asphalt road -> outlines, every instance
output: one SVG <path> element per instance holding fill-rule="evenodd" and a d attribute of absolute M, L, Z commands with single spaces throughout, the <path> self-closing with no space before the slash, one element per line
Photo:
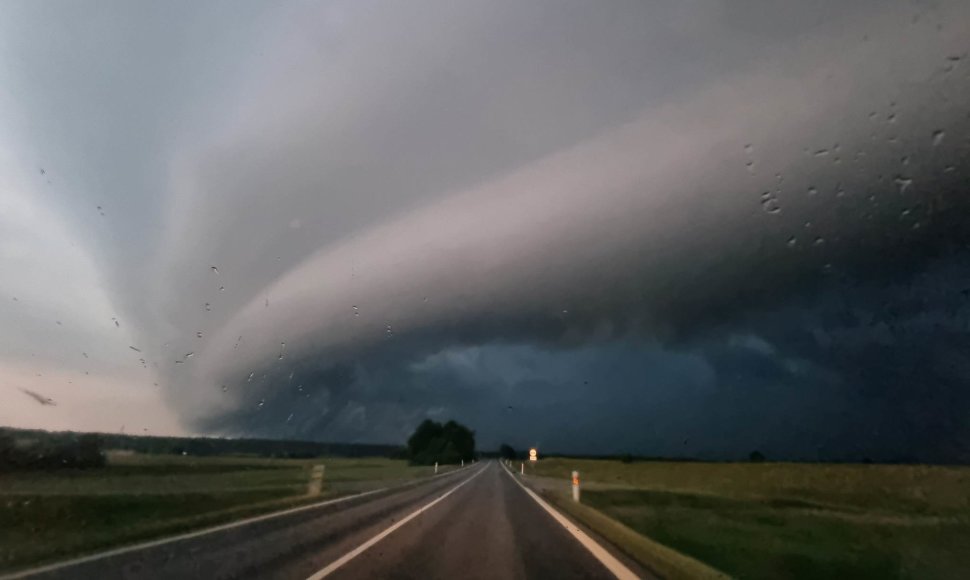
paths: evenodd
<path fill-rule="evenodd" d="M 606 566 L 519 486 L 497 462 L 489 462 L 388 493 L 272 518 L 206 534 L 77 563 L 25 577 L 51 579 L 174 578 L 183 579 L 254 578 L 280 579 L 335 578 L 557 578 L 615 578 Z M 645 571 L 624 560 L 634 573 L 644 577 Z"/>

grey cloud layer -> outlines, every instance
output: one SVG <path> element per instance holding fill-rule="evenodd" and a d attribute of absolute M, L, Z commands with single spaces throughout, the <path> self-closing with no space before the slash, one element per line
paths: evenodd
<path fill-rule="evenodd" d="M 85 194 L 63 205 L 87 206 L 100 197 L 121 229 L 92 235 L 116 304 L 123 305 L 138 342 L 158 365 L 169 401 L 189 427 L 210 431 L 380 440 L 398 438 L 424 414 L 459 413 L 475 424 L 488 440 L 507 434 L 569 447 L 583 431 L 604 433 L 584 443 L 589 450 L 605 450 L 621 439 L 631 450 L 717 454 L 740 453 L 772 434 L 785 441 L 772 451 L 809 456 L 829 439 L 848 437 L 821 428 L 862 393 L 906 373 L 888 368 L 883 376 L 851 380 L 847 376 L 868 361 L 883 329 L 838 334 L 822 349 L 819 319 L 841 295 L 874 296 L 881 280 L 899 286 L 946 250 L 957 261 L 965 203 L 957 194 L 967 181 L 966 62 L 947 58 L 965 53 L 968 10 L 955 1 L 924 12 L 884 3 L 796 5 L 769 9 L 696 2 L 663 9 L 616 2 L 610 9 L 577 5 L 393 6 L 374 11 L 353 3 L 280 10 L 251 37 L 186 33 L 185 55 L 199 51 L 201 65 L 178 65 L 166 86 L 175 104 L 140 96 L 134 111 L 196 121 L 138 123 L 151 146 L 122 158 L 114 185 L 102 156 L 80 156 Z M 713 433 L 746 424 L 766 405 L 788 409 L 718 447 Z M 108 153 L 137 136 L 93 122 L 72 138 L 95 133 Z M 781 429 L 799 417 L 814 424 L 801 439 Z M 541 407 L 542 418 L 523 423 L 517 410 Z M 680 438 L 689 422 L 715 426 Z M 260 14 L 237 15 L 245 32 Z M 569 379 L 584 373 L 597 375 L 590 385 Z M 887 421 L 894 408 L 866 422 Z M 899 340 L 889 351 L 914 350 Z M 914 453 L 939 441 L 929 436 Z M 201 21 L 220 20 L 213 9 Z"/>

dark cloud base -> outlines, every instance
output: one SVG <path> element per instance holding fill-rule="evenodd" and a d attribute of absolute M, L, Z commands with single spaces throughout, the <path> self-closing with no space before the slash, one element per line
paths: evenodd
<path fill-rule="evenodd" d="M 369 353 L 337 362 L 309 358 L 271 366 L 238 390 L 253 385 L 253 398 L 239 411 L 201 424 L 203 430 L 263 436 L 398 443 L 425 416 L 452 416 L 475 427 L 485 447 L 504 441 L 571 453 L 620 453 L 724 459 L 741 458 L 757 448 L 770 457 L 807 460 L 970 462 L 970 388 L 970 253 L 964 241 L 951 236 L 945 247 L 934 247 L 932 258 L 901 260 L 893 283 L 884 266 L 860 274 L 828 269 L 807 290 L 755 311 L 722 313 L 703 327 L 666 342 L 629 329 L 618 339 L 576 341 L 565 316 L 536 337 L 527 323 L 519 336 L 482 341 L 489 328 L 424 336 L 393 337 Z"/>

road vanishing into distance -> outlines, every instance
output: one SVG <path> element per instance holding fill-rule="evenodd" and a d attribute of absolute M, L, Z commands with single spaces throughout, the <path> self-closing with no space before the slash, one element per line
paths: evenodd
<path fill-rule="evenodd" d="M 433 579 L 438 578 L 650 578 L 650 574 L 553 510 L 497 462 L 491 461 L 391 490 L 337 499 L 205 530 L 25 571 L 5 578 L 69 579 L 156 578 L 199 579 L 237 578 L 280 579 L 363 578 Z"/>

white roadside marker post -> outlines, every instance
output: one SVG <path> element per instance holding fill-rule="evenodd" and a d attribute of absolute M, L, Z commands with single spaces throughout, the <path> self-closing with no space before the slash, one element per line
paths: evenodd
<path fill-rule="evenodd" d="M 520 474 L 524 475 L 524 462 L 520 464 Z"/>
<path fill-rule="evenodd" d="M 435 462 L 434 467 L 434 473 L 437 474 L 438 474 L 438 462 Z"/>
<path fill-rule="evenodd" d="M 321 494 L 325 469 L 325 465 L 319 464 L 321 465 L 314 465 L 311 472 L 311 476 L 308 485 L 308 495 L 313 496 L 317 496 Z"/>
<path fill-rule="evenodd" d="M 572 471 L 572 497 L 574 502 L 580 502 L 580 486 L 579 471 Z"/>
<path fill-rule="evenodd" d="M 462 458 L 461 463 L 461 467 L 464 467 L 464 461 Z"/>

